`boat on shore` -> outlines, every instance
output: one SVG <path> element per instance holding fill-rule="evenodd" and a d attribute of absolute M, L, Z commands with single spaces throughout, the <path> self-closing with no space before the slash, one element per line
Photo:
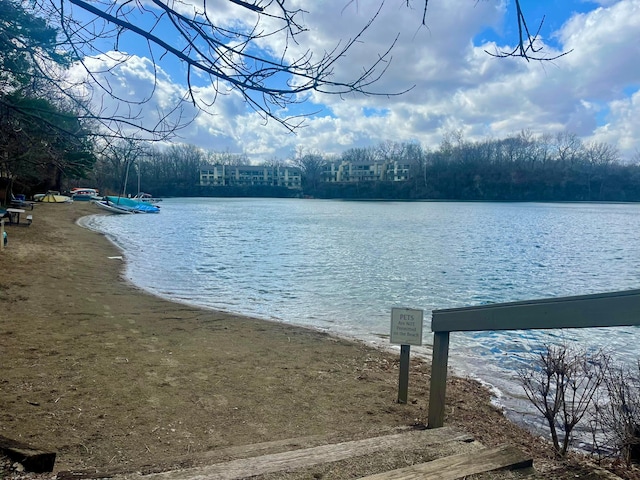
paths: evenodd
<path fill-rule="evenodd" d="M 112 196 L 105 196 L 102 200 L 94 202 L 100 207 L 106 210 L 110 207 L 113 213 L 121 213 L 121 211 L 132 213 L 159 213 L 160 211 L 159 207 L 151 204 L 124 197 Z"/>
<path fill-rule="evenodd" d="M 60 194 L 60 192 L 54 191 L 49 191 L 43 194 L 37 194 L 33 196 L 34 200 L 38 202 L 49 203 L 70 203 L 74 200 L 72 197 Z"/>
<path fill-rule="evenodd" d="M 74 201 L 85 201 L 98 200 L 102 199 L 97 189 L 89 188 L 73 188 L 70 192 L 71 196 Z"/>
<path fill-rule="evenodd" d="M 161 201 L 163 199 L 155 198 L 150 194 L 144 192 L 140 192 L 131 198 L 134 200 L 139 201 L 146 203 L 157 203 Z"/>
<path fill-rule="evenodd" d="M 123 213 L 122 211 L 133 213 L 160 213 L 159 207 L 151 203 L 152 195 L 140 192 L 140 180 L 138 176 L 138 195 L 132 198 L 126 196 L 125 188 L 122 189 L 122 194 L 117 196 L 105 196 L 99 201 L 95 202 L 99 207 L 106 210 L 111 209 L 112 213 Z M 127 186 L 130 163 L 128 160 L 126 167 L 123 185 Z"/>
<path fill-rule="evenodd" d="M 130 210 L 122 208 L 112 204 L 107 200 L 93 200 L 93 203 L 100 208 L 107 211 L 111 213 L 120 214 L 132 214 L 136 212 Z"/>

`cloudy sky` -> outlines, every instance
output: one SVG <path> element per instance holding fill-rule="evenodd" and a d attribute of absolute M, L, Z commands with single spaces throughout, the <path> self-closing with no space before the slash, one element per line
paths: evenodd
<path fill-rule="evenodd" d="M 466 139 L 501 138 L 526 129 L 536 133 L 568 131 L 588 142 L 605 142 L 617 146 L 625 160 L 640 152 L 640 0 L 600 1 L 572 0 L 525 0 L 521 2 L 531 30 L 536 30 L 544 16 L 539 56 L 550 58 L 569 51 L 565 56 L 543 62 L 496 58 L 485 53 L 512 50 L 518 40 L 514 1 L 491 0 L 430 0 L 425 25 L 421 25 L 423 3 L 419 0 L 386 0 L 377 18 L 352 49 L 335 64 L 334 78 L 343 81 L 353 80 L 397 39 L 385 75 L 369 89 L 381 93 L 395 93 L 411 88 L 409 92 L 395 96 L 329 95 L 311 94 L 303 105 L 293 105 L 279 114 L 311 114 L 293 135 L 275 121 L 264 122 L 234 91 L 218 96 L 207 114 L 200 113 L 175 141 L 193 144 L 212 151 L 247 154 L 253 161 L 291 158 L 300 146 L 306 151 L 337 154 L 349 148 L 369 146 L 388 141 L 418 141 L 426 148 L 437 148 L 446 132 L 461 131 Z M 159 63 L 159 82 L 152 94 L 153 66 L 143 42 L 122 37 L 118 55 L 129 54 L 127 61 L 110 70 L 109 86 L 120 96 L 132 98 L 150 97 L 142 112 L 144 121 L 151 125 L 158 109 L 166 109 L 184 93 L 187 81 L 181 63 L 166 59 Z M 289 45 L 288 56 L 309 50 L 319 54 L 354 37 L 379 9 L 381 0 L 287 0 L 287 6 L 304 8 L 301 18 L 309 30 L 298 38 L 299 45 Z M 208 1 L 215 9 L 214 19 L 225 25 L 238 24 L 240 11 L 225 0 Z M 283 52 L 283 38 L 273 37 L 259 46 L 273 52 Z M 104 56 L 90 60 L 95 69 L 102 69 L 108 62 Z M 203 97 L 213 98 L 212 88 L 200 82 Z M 187 107 L 186 116 L 195 115 L 195 110 Z"/>

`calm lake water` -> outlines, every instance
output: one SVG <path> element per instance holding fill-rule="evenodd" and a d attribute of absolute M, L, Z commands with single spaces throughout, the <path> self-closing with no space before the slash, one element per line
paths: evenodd
<path fill-rule="evenodd" d="M 424 348 L 412 347 L 412 354 L 431 355 L 430 313 L 435 309 L 640 288 L 640 204 L 453 203 L 355 202 L 292 199 L 197 199 L 164 199 L 160 215 L 102 215 L 85 218 L 86 225 L 105 233 L 123 249 L 127 263 L 126 276 L 135 284 L 155 294 L 176 301 L 320 329 L 393 349 L 388 342 L 391 307 L 419 308 L 425 311 Z M 564 340 L 588 346 L 609 348 L 618 360 L 633 364 L 639 356 L 640 328 L 630 328 L 515 332 L 452 333 L 449 364 L 461 374 L 478 378 L 495 387 L 497 398 L 514 420 L 524 420 L 531 410 L 515 374 L 531 352 L 547 341 Z"/>

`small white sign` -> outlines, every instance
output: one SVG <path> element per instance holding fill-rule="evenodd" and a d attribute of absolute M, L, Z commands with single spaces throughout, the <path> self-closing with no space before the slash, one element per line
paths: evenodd
<path fill-rule="evenodd" d="M 399 308 L 392 308 L 391 315 L 391 319 L 390 342 L 394 344 L 422 346 L 423 310 Z"/>

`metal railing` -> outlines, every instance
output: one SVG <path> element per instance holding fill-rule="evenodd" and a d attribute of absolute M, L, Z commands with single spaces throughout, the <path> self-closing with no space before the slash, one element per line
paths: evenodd
<path fill-rule="evenodd" d="M 434 333 L 428 418 L 428 428 L 442 427 L 444 420 L 447 371 L 450 332 L 473 331 L 585 328 L 625 326 L 640 326 L 640 290 L 625 291 L 517 302 L 451 309 L 433 310 L 431 328 Z"/>

